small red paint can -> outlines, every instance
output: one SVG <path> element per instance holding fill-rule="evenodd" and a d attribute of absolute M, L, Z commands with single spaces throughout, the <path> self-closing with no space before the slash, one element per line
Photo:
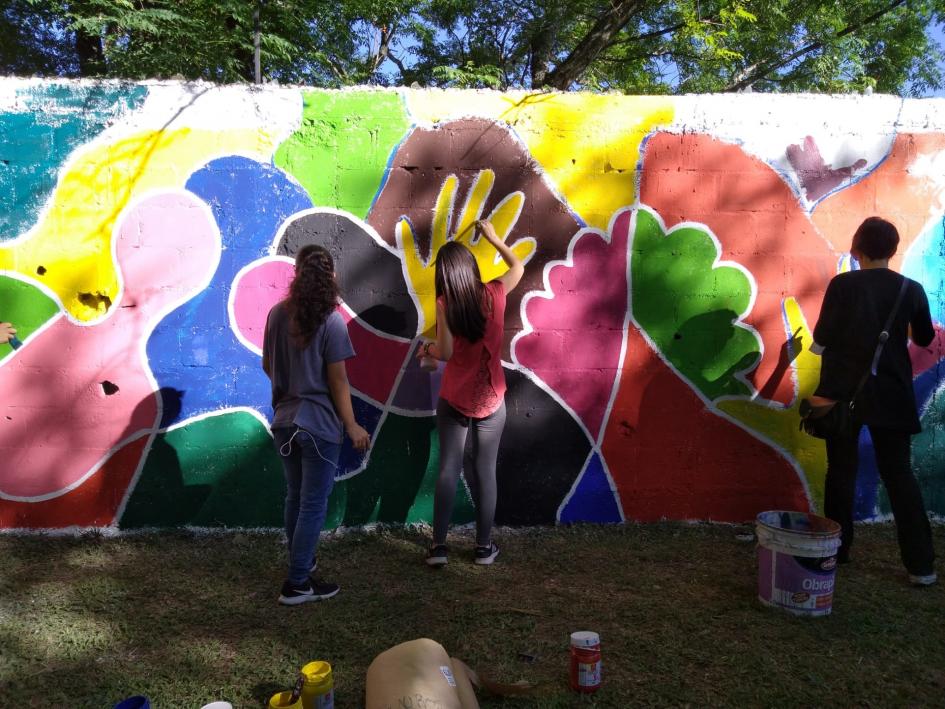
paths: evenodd
<path fill-rule="evenodd" d="M 589 631 L 579 631 L 571 634 L 570 639 L 570 685 L 572 690 L 584 693 L 592 693 L 599 689 L 601 682 L 601 652 L 599 634 Z"/>

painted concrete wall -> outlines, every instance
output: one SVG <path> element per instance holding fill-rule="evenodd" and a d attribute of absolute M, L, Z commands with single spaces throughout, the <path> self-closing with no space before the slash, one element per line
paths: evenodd
<path fill-rule="evenodd" d="M 861 218 L 876 213 L 896 221 L 904 239 L 894 265 L 926 286 L 936 322 L 945 323 L 945 102 L 884 97 L 734 96 L 646 97 L 370 89 L 339 92 L 159 83 L 63 83 L 2 79 L 0 83 L 0 318 L 17 324 L 24 347 L 0 346 L 0 528 L 280 525 L 282 473 L 268 433 L 268 383 L 260 367 L 261 332 L 268 308 L 283 296 L 294 254 L 304 243 L 324 243 L 334 253 L 345 298 L 343 309 L 358 355 L 348 363 L 359 418 L 372 433 L 372 447 L 363 458 L 346 448 L 330 509 L 329 526 L 430 520 L 437 456 L 433 411 L 439 380 L 414 366 L 413 349 L 433 325 L 433 251 L 474 219 L 487 216 L 527 262 L 525 279 L 509 299 L 504 353 L 509 417 L 499 456 L 499 524 L 674 519 L 748 520 L 765 508 L 819 509 L 826 463 L 822 444 L 798 431 L 797 404 L 817 383 L 820 360 L 806 351 L 828 279 L 849 266 L 848 241 Z M 945 335 L 932 348 L 912 350 L 925 431 L 913 441 L 915 465 L 931 511 L 945 516 Z M 888 514 L 864 432 L 857 510 L 862 519 Z M 471 245 L 487 278 L 503 271 L 486 244 Z M 462 488 L 455 521 L 471 521 L 471 503 Z"/>

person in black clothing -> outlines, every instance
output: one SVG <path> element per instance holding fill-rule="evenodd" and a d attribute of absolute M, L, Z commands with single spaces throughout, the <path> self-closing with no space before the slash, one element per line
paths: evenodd
<path fill-rule="evenodd" d="M 853 535 L 853 509 L 858 461 L 858 434 L 862 425 L 868 426 L 875 451 L 878 470 L 888 493 L 896 525 L 901 557 L 913 585 L 928 586 L 936 582 L 931 530 L 919 487 L 911 468 L 911 436 L 921 430 L 913 387 L 913 374 L 907 344 L 909 337 L 919 346 L 928 346 L 935 337 L 927 297 L 920 283 L 906 279 L 907 285 L 874 374 L 868 377 L 855 401 L 853 434 L 826 439 L 827 463 L 824 505 L 826 516 L 839 523 L 842 531 L 838 562 L 849 562 Z M 900 238 L 894 225 L 876 216 L 864 220 L 852 238 L 851 253 L 861 268 L 834 276 L 828 286 L 814 334 L 813 352 L 822 355 L 820 382 L 814 396 L 830 400 L 849 400 L 865 372 L 869 372 L 880 333 L 895 304 L 905 277 L 889 269 L 888 261 L 896 252 Z"/>

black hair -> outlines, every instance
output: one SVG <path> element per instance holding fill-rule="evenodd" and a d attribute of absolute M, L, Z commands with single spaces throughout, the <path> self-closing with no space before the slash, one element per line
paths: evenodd
<path fill-rule="evenodd" d="M 859 251 L 871 260 L 881 260 L 890 258 L 896 253 L 900 239 L 899 234 L 895 226 L 887 220 L 874 216 L 864 220 L 854 234 L 850 251 Z"/>
<path fill-rule="evenodd" d="M 443 296 L 445 300 L 447 325 L 451 333 L 462 336 L 473 343 L 481 339 L 485 333 L 486 319 L 484 296 L 485 290 L 477 263 L 471 251 L 460 242 L 450 241 L 443 245 L 436 254 L 435 267 L 435 292 L 437 297 Z"/>

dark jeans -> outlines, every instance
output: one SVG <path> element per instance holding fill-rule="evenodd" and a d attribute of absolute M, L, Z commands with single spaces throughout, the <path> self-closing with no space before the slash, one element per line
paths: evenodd
<path fill-rule="evenodd" d="M 902 561 L 910 574 L 924 575 L 933 573 L 934 554 L 930 524 L 924 506 L 920 489 L 911 468 L 910 433 L 870 426 L 869 430 L 873 442 L 879 474 L 886 488 L 894 516 Z M 842 532 L 841 546 L 837 556 L 841 560 L 848 558 L 854 535 L 853 516 L 856 476 L 858 468 L 858 431 L 851 436 L 826 440 L 828 461 L 825 489 L 824 507 L 826 516 L 840 524 Z"/>
<path fill-rule="evenodd" d="M 438 403 L 436 414 L 439 443 L 440 465 L 434 500 L 434 544 L 441 544 L 445 542 L 449 524 L 452 515 L 458 481 L 461 472 L 465 471 L 476 508 L 476 544 L 482 546 L 489 545 L 497 498 L 496 463 L 499 445 L 506 418 L 506 407 L 504 402 L 495 412 L 484 418 L 473 418 L 464 416 L 441 398 Z M 470 447 L 466 448 L 467 432 L 470 438 Z"/>
<path fill-rule="evenodd" d="M 289 567 L 288 580 L 294 584 L 301 584 L 307 581 L 321 532 L 327 513 L 328 499 L 333 487 L 342 445 L 313 436 L 305 430 L 296 426 L 291 428 L 276 428 L 272 430 L 275 445 L 283 465 L 287 488 L 284 513 L 285 529 L 289 550 Z"/>

